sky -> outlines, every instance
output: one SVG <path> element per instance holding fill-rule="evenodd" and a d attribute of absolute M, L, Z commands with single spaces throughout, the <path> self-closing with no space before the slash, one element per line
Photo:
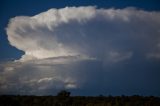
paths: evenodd
<path fill-rule="evenodd" d="M 69 91 L 74 95 L 129 95 L 160 96 L 160 25 L 160 0 L 76 0 L 43 0 L 39 1 L 27 0 L 16 0 L 12 1 L 8 0 L 1 0 L 0 3 L 0 70 L 0 95 L 6 94 L 35 95 L 54 95 L 59 91 L 65 89 Z"/>

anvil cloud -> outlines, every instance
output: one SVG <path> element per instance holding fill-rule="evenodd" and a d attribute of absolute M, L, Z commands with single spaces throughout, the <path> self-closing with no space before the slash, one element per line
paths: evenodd
<path fill-rule="evenodd" d="M 113 72 L 111 76 L 119 70 L 129 70 L 133 68 L 125 68 L 128 63 L 131 66 L 137 62 L 144 63 L 147 61 L 159 61 L 160 57 L 160 12 L 150 12 L 133 8 L 116 9 L 112 8 L 108 9 L 98 9 L 92 6 L 81 7 L 67 7 L 59 9 L 54 8 L 36 15 L 34 16 L 18 16 L 11 19 L 6 29 L 9 43 L 18 49 L 23 51 L 24 53 L 21 58 L 12 62 L 1 64 L 1 68 L 0 81 L 1 86 L 0 87 L 1 94 L 6 93 L 29 94 L 48 94 L 57 90 L 62 89 L 94 89 L 94 86 L 98 86 L 104 89 L 108 89 L 108 85 L 112 87 L 108 81 L 107 77 L 109 74 L 107 73 L 111 71 Z M 137 85 L 142 83 L 147 79 L 142 77 L 142 82 L 138 83 Z M 122 90 L 128 89 L 128 86 L 123 86 Z M 129 82 L 123 82 L 127 85 Z M 134 77 L 130 79 L 134 81 Z M 131 87 L 135 85 L 131 83 Z M 156 84 L 152 87 L 157 87 Z M 82 75 L 85 78 L 81 78 Z M 117 87 L 113 84 L 115 88 Z"/>

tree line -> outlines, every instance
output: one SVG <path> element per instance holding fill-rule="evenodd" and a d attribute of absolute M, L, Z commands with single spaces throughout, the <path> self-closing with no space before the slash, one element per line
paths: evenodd
<path fill-rule="evenodd" d="M 0 98 L 0 106 L 160 106 L 160 99 L 159 97 L 149 96 L 146 97 L 142 96 L 135 95 L 131 96 L 105 96 L 101 95 L 93 97 L 94 96 L 70 96 L 70 92 L 66 91 L 62 91 L 58 93 L 57 96 L 33 96 L 7 95 L 1 95 Z"/>

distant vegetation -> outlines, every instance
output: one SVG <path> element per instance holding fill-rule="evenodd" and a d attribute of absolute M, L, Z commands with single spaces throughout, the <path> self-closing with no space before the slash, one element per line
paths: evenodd
<path fill-rule="evenodd" d="M 0 96 L 0 106 L 160 106 L 160 98 L 158 97 L 149 96 L 151 97 L 144 97 L 136 95 L 132 96 L 116 96 L 114 97 L 110 96 L 106 97 L 101 95 L 96 97 L 87 96 L 89 97 L 83 96 L 70 96 L 70 92 L 68 92 L 64 90 L 58 93 L 57 96 L 22 96 L 4 95 Z"/>

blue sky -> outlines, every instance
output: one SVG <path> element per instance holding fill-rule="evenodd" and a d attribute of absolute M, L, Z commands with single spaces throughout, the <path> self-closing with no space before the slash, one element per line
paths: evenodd
<path fill-rule="evenodd" d="M 79 0 L 43 0 L 39 1 L 27 0 L 16 0 L 12 1 L 8 0 L 1 0 L 0 7 L 1 16 L 0 17 L 0 69 L 0 94 L 25 94 L 46 95 L 55 94 L 58 90 L 65 89 L 70 90 L 75 95 L 97 95 L 101 94 L 108 95 L 132 95 L 136 94 L 141 95 L 149 95 L 160 96 L 160 84 L 159 86 L 160 78 L 159 79 L 160 71 L 160 47 L 159 38 L 160 30 L 159 32 L 160 20 L 160 0 Z M 61 19 L 57 18 L 55 11 L 60 15 Z M 51 19 L 56 19 L 56 21 Z"/>

